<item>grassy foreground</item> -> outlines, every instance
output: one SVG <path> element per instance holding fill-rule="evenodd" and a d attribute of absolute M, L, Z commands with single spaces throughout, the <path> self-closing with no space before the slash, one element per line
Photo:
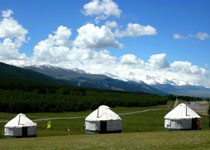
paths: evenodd
<path fill-rule="evenodd" d="M 164 131 L 160 132 L 152 132 L 130 133 L 114 134 L 92 135 L 80 135 L 62 136 L 44 137 L 30 138 L 12 139 L 6 140 L 8 139 L 0 139 L 0 148 L 3 150 L 29 150 L 27 149 L 34 150 L 91 150 L 95 149 L 100 150 L 130 150 L 128 149 L 135 150 L 139 149 L 144 150 L 179 150 L 210 150 L 210 130 L 206 130 L 204 131 L 180 131 L 168 132 Z"/>

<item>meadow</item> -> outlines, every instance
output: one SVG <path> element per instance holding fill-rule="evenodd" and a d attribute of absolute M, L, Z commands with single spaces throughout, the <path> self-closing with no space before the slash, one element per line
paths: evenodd
<path fill-rule="evenodd" d="M 92 111 L 73 112 L 57 113 L 28 113 L 26 114 L 31 120 L 44 118 L 65 117 L 74 117 L 83 116 L 84 118 L 72 119 L 51 120 L 51 128 L 47 129 L 47 121 L 39 122 L 38 121 L 37 138 L 3 139 L 3 127 L 6 123 L 2 123 L 0 133 L 1 131 L 0 148 L 2 150 L 50 150 L 90 150 L 94 149 L 101 150 L 126 150 L 130 149 L 134 150 L 138 149 L 147 150 L 182 150 L 210 150 L 210 143 L 209 116 L 202 116 L 202 130 L 198 131 L 164 131 L 163 124 L 164 126 L 164 121 L 163 117 L 172 109 L 168 109 L 168 105 L 173 106 L 174 101 L 169 101 L 167 105 L 161 105 L 149 107 L 118 107 L 111 109 L 119 114 L 150 109 L 158 109 L 146 112 L 127 115 L 121 115 L 123 126 L 121 134 L 111 134 L 89 135 L 85 135 L 84 124 L 85 118 Z M 18 114 L 10 113 L 0 113 L 0 120 L 10 120 Z M 67 129 L 69 127 L 71 131 L 71 135 L 68 136 Z"/>
<path fill-rule="evenodd" d="M 178 132 L 174 131 L 168 132 L 164 131 L 158 132 L 148 132 L 130 133 L 112 134 L 90 135 L 82 135 L 60 136 L 46 137 L 32 138 L 10 139 L 0 139 L 0 146 L 1 150 L 29 150 L 27 149 L 34 150 L 91 150 L 95 149 L 100 150 L 135 150 L 139 149 L 144 150 L 200 150 L 210 150 L 210 130 L 202 131 L 180 131 Z"/>
<path fill-rule="evenodd" d="M 112 110 L 118 114 L 150 109 L 158 109 L 152 111 L 127 115 L 121 115 L 122 121 L 122 133 L 142 132 L 163 131 L 164 129 L 164 116 L 172 109 L 167 109 L 168 105 L 173 105 L 173 101 L 169 101 L 167 105 L 161 105 L 149 107 L 120 107 L 112 108 Z M 89 111 L 74 112 L 56 113 L 27 113 L 26 116 L 33 120 L 38 119 L 44 118 L 65 117 L 79 117 L 83 116 L 83 118 L 73 119 L 71 119 L 51 120 L 51 128 L 47 129 L 47 121 L 37 122 L 38 126 L 37 131 L 37 136 L 39 137 L 52 136 L 64 136 L 68 134 L 67 129 L 70 128 L 71 132 L 70 131 L 71 135 L 80 135 L 85 133 L 84 122 L 85 124 L 85 117 L 89 114 L 91 113 L 90 109 Z M 201 120 L 202 130 L 209 130 L 209 120 L 208 116 L 202 116 L 202 122 Z M 0 120 L 9 120 L 16 116 L 18 114 L 12 113 L 0 113 Z M 3 138 L 3 128 L 5 124 L 6 123 L 2 123 L 1 127 L 1 138 Z"/>

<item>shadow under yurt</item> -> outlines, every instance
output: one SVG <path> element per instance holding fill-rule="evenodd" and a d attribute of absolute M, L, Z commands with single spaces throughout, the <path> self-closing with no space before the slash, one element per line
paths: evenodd
<path fill-rule="evenodd" d="M 183 103 L 181 103 L 166 115 L 165 114 L 164 120 L 165 118 L 164 126 L 165 130 L 200 130 L 201 128 L 201 117 L 194 111 L 185 104 Z"/>
<path fill-rule="evenodd" d="M 85 126 L 86 134 L 91 134 L 108 133 L 120 133 L 122 130 L 122 125 L 121 121 L 122 119 L 107 106 L 103 105 L 99 107 L 97 109 L 87 116 L 85 120 Z"/>
<path fill-rule="evenodd" d="M 4 134 L 6 138 L 10 138 L 25 137 L 36 137 L 37 124 L 33 122 L 23 114 L 18 114 L 17 116 L 8 122 L 5 126 Z"/>

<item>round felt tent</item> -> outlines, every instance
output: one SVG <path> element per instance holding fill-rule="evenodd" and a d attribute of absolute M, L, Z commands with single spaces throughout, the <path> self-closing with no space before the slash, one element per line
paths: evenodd
<path fill-rule="evenodd" d="M 36 135 L 37 124 L 32 122 L 32 121 L 23 114 L 18 114 L 17 116 L 8 122 L 5 126 L 4 135 L 7 137 L 35 137 Z"/>
<path fill-rule="evenodd" d="M 165 118 L 164 128 L 167 130 L 200 130 L 201 128 L 201 117 L 194 111 L 185 104 L 183 103 L 181 103 L 166 115 L 165 114 L 164 120 Z"/>
<path fill-rule="evenodd" d="M 107 106 L 103 105 L 99 107 L 97 109 L 87 116 L 85 120 L 85 126 L 86 134 L 90 134 L 105 133 L 120 133 L 122 129 L 122 125 L 121 121 L 122 119 Z"/>

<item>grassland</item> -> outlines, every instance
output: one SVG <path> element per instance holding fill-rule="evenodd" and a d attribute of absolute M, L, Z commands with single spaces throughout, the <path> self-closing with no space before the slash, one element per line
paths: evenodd
<path fill-rule="evenodd" d="M 114 111 L 119 114 L 123 113 L 132 112 L 148 109 L 154 109 L 154 108 L 158 109 L 158 110 L 141 113 L 137 114 L 127 115 L 121 116 L 123 125 L 122 128 L 123 133 L 141 132 L 162 131 L 164 130 L 164 121 L 163 117 L 170 111 L 167 107 L 169 105 L 173 105 L 173 102 L 170 102 L 166 105 L 162 105 L 150 107 L 118 107 L 111 109 Z M 81 112 L 77 112 L 55 113 L 30 113 L 26 114 L 31 120 L 43 118 L 62 117 L 67 117 L 84 116 L 84 118 L 77 119 L 59 120 L 52 120 L 51 123 L 51 127 L 50 129 L 46 129 L 47 125 L 47 121 L 40 122 L 36 122 L 38 123 L 37 137 L 54 136 L 63 136 L 67 135 L 67 128 L 69 127 L 71 131 L 71 135 L 77 135 L 84 134 L 85 131 L 84 126 L 84 122 L 85 116 L 92 112 L 90 111 L 85 111 Z M 0 120 L 9 120 L 16 116 L 18 114 L 4 113 L 0 113 Z M 208 127 L 209 119 L 207 116 L 202 116 L 202 130 L 209 130 L 209 125 Z M 5 123 L 2 123 L 2 125 L 0 128 L 0 134 L 3 139 L 3 128 Z"/>
<path fill-rule="evenodd" d="M 166 105 L 162 105 L 150 107 L 118 107 L 111 109 L 119 114 L 138 111 L 148 109 L 158 109 L 152 111 L 141 113 L 129 115 L 121 115 L 123 126 L 123 133 L 119 134 L 112 134 L 90 135 L 84 135 L 84 118 L 63 120 L 52 120 L 52 125 L 50 129 L 46 129 L 47 123 L 46 121 L 38 122 L 37 138 L 4 139 L 3 136 L 3 127 L 5 123 L 3 123 L 0 130 L 1 134 L 0 145 L 0 150 L 72 150 L 91 150 L 95 149 L 100 150 L 140 150 L 146 150 L 210 150 L 210 132 L 208 124 L 209 120 L 208 116 L 202 116 L 202 131 L 163 131 L 164 119 L 163 120 L 164 115 L 168 113 L 171 110 L 166 108 L 169 105 L 173 106 L 173 102 L 170 102 Z M 26 114 L 29 118 L 34 119 L 58 117 L 65 117 L 86 116 L 92 111 L 85 111 L 81 112 L 52 113 L 30 113 Z M 0 120 L 9 120 L 17 115 L 16 114 L 8 113 L 0 113 Z M 71 131 L 71 135 L 69 137 L 67 134 L 67 128 L 70 127 Z"/>
<path fill-rule="evenodd" d="M 184 131 L 174 132 L 148 132 L 130 133 L 114 134 L 92 135 L 79 135 L 63 136 L 43 137 L 33 138 L 11 139 L 7 140 L 2 138 L 0 141 L 0 146 L 1 150 L 29 150 L 27 149 L 34 150 L 91 150 L 95 149 L 100 150 L 135 150 L 139 149 L 144 150 L 200 150 L 210 150 L 210 130 L 204 131 L 188 131 L 182 132 Z"/>

